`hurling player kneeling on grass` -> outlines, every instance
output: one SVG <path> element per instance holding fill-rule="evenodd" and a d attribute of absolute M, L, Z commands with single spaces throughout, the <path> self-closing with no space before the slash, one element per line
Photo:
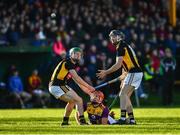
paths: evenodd
<path fill-rule="evenodd" d="M 114 124 L 118 122 L 112 118 L 113 117 L 109 115 L 109 110 L 107 106 L 103 105 L 102 100 L 103 102 L 104 96 L 104 94 L 100 91 L 94 91 L 90 96 L 90 102 L 86 103 L 85 105 L 84 103 L 84 111 L 87 111 L 90 124 L 102 124 L 104 125 L 109 124 Z M 78 114 L 76 115 L 76 119 L 79 123 L 79 120 L 77 116 L 78 116 Z"/>

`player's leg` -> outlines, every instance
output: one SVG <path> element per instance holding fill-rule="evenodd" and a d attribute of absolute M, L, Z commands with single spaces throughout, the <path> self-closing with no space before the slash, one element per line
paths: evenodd
<path fill-rule="evenodd" d="M 67 104 L 66 106 L 64 115 L 63 120 L 61 124 L 62 125 L 70 125 L 68 124 L 69 118 L 69 117 L 72 111 L 75 104 L 75 101 L 71 95 L 67 94 L 70 90 L 64 86 L 50 86 L 49 88 L 49 92 L 57 99 L 61 100 L 68 103 Z"/>
<path fill-rule="evenodd" d="M 84 116 L 83 102 L 81 97 L 78 96 L 75 91 L 71 89 L 71 90 L 66 93 L 65 95 L 61 96 L 61 98 L 60 99 L 65 101 L 69 101 L 67 105 L 66 104 L 65 112 L 62 125 L 66 125 L 64 123 L 64 119 L 67 123 L 69 119 L 69 117 L 73 109 L 75 104 L 76 104 L 76 107 L 78 112 L 79 120 L 79 124 L 86 124 L 86 122 Z"/>
<path fill-rule="evenodd" d="M 127 90 L 127 97 L 126 110 L 128 114 L 129 118 L 130 119 L 129 124 L 136 124 L 134 117 L 133 110 L 133 108 L 130 98 L 132 94 L 135 89 L 138 90 L 136 89 L 140 86 L 143 74 L 141 73 L 130 73 L 129 76 L 129 80 L 128 77 L 124 83 L 129 86 Z"/>
<path fill-rule="evenodd" d="M 68 124 L 69 120 L 69 116 L 70 116 L 75 105 L 75 103 L 73 102 L 68 102 L 65 108 L 65 110 L 63 120 L 61 125 L 70 125 Z"/>
<path fill-rule="evenodd" d="M 25 102 L 29 101 L 32 97 L 32 95 L 24 91 L 23 92 L 22 91 L 20 95 L 23 97 L 23 98 Z"/>
<path fill-rule="evenodd" d="M 128 95 L 129 89 L 131 89 L 132 86 L 126 85 L 124 85 L 121 90 L 120 95 L 119 93 L 120 99 L 120 103 L 121 115 L 119 120 L 119 124 L 125 124 L 126 122 L 126 116 L 128 101 L 128 97 L 129 99 Z"/>
<path fill-rule="evenodd" d="M 127 107 L 127 112 L 132 112 L 133 111 L 133 107 L 131 102 L 131 98 L 130 100 L 132 94 L 134 90 L 134 88 L 133 88 L 130 90 L 129 91 L 127 94 L 128 96 L 127 100 L 127 104 L 126 109 Z"/>
<path fill-rule="evenodd" d="M 66 99 L 64 100 L 67 100 L 67 97 L 71 97 L 69 98 L 74 101 L 71 101 L 76 104 L 76 106 L 78 113 L 80 123 L 78 124 L 86 124 L 86 122 L 84 116 L 83 102 L 81 97 L 77 95 L 77 94 L 73 89 L 66 85 L 67 86 L 60 87 L 63 89 L 67 89 L 70 91 L 67 91 L 65 95 Z M 61 99 L 62 101 L 62 96 Z"/>
<path fill-rule="evenodd" d="M 42 95 L 41 95 L 44 103 L 46 107 L 47 106 L 48 106 L 50 102 L 50 94 L 45 91 L 42 91 Z"/>
<path fill-rule="evenodd" d="M 43 108 L 47 108 L 47 106 L 50 100 L 50 96 L 49 93 L 48 93 L 45 91 L 41 89 L 35 89 L 33 92 L 33 96 L 34 94 L 37 99 L 36 103 L 37 101 L 41 103 L 41 105 Z"/>
<path fill-rule="evenodd" d="M 32 95 L 24 91 L 20 93 L 20 96 L 24 103 L 26 104 L 32 99 Z"/>
<path fill-rule="evenodd" d="M 117 121 L 109 115 L 108 116 L 108 122 L 110 125 L 117 124 Z"/>
<path fill-rule="evenodd" d="M 23 101 L 20 95 L 21 94 L 19 94 L 15 92 L 12 94 L 14 96 L 16 100 L 20 102 L 21 108 L 25 108 L 24 102 Z"/>
<path fill-rule="evenodd" d="M 66 94 L 68 95 L 72 97 L 73 97 L 74 102 L 76 105 L 77 113 L 78 111 L 79 121 L 80 123 L 78 124 L 86 124 L 86 122 L 84 116 L 83 99 L 82 101 L 82 98 L 79 96 L 78 96 L 76 92 L 70 88 L 71 90 Z"/>
<path fill-rule="evenodd" d="M 81 97 L 77 95 L 77 93 L 73 90 L 70 91 L 66 94 L 71 97 L 72 97 L 73 101 L 75 102 L 77 106 L 76 105 L 77 109 L 77 110 L 79 114 L 79 116 L 84 114 L 83 106 L 83 102 Z"/>
<path fill-rule="evenodd" d="M 70 113 L 68 114 L 65 112 L 72 112 L 73 108 L 72 106 L 73 106 L 72 102 L 73 103 L 77 105 L 77 109 L 79 114 L 80 122 L 83 123 L 83 122 L 86 123 L 84 117 L 83 102 L 81 98 L 81 97 L 78 96 L 75 91 L 70 88 L 70 87 L 66 85 L 62 86 L 50 86 L 49 89 L 50 93 L 56 97 L 58 99 L 64 101 L 68 103 L 65 109 L 68 109 L 66 110 L 65 111 L 64 117 L 67 117 L 62 119 L 66 119 L 67 123 L 69 118 L 67 118 L 69 114 L 70 117 Z"/>
<path fill-rule="evenodd" d="M 129 89 L 127 101 L 127 104 L 126 109 L 127 107 L 126 111 L 127 109 L 128 118 L 126 122 L 129 124 L 136 124 L 133 111 L 133 107 L 131 101 L 131 99 L 130 98 L 134 90 L 134 87 L 131 87 L 131 89 Z"/>

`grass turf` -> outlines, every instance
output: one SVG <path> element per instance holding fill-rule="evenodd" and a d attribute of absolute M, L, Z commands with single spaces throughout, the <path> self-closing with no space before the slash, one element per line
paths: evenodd
<path fill-rule="evenodd" d="M 137 125 L 105 125 L 107 126 L 101 125 L 92 125 L 80 126 L 76 124 L 74 117 L 74 111 L 70 119 L 71 126 L 66 127 L 60 127 L 60 121 L 62 120 L 64 109 L 33 109 L 17 110 L 19 109 L 13 110 L 0 110 L 0 134 L 104 134 L 160 134 L 180 134 L 180 108 L 138 108 L 134 110 L 137 122 Z M 119 109 L 113 109 L 116 114 L 117 119 L 119 115 Z"/>

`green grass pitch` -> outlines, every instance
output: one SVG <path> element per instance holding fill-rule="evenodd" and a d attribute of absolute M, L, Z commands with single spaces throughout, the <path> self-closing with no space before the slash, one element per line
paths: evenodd
<path fill-rule="evenodd" d="M 19 109 L 13 110 L 0 110 L 0 134 L 72 134 L 95 134 L 93 135 L 102 134 L 102 135 L 109 134 L 137 134 L 135 135 L 144 134 L 180 134 L 180 108 L 135 108 L 134 111 L 137 121 L 137 125 L 105 125 L 107 126 L 99 125 L 91 125 L 81 126 L 76 124 L 74 117 L 75 110 L 70 118 L 71 125 L 67 127 L 60 127 L 60 121 L 62 120 L 64 109 L 31 109 L 17 110 Z M 117 119 L 119 115 L 119 109 L 113 109 L 116 114 Z M 87 119 L 87 114 L 86 117 Z"/>

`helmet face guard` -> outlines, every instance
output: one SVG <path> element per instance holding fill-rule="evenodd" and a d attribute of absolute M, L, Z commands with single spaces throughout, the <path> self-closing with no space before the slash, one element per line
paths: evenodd
<path fill-rule="evenodd" d="M 91 102 L 102 103 L 102 102 L 104 99 L 104 94 L 100 91 L 94 91 L 90 96 L 90 100 Z"/>
<path fill-rule="evenodd" d="M 110 39 L 113 44 L 119 43 L 120 41 L 125 39 L 125 36 L 121 31 L 117 30 L 112 30 L 109 35 Z"/>
<path fill-rule="evenodd" d="M 81 48 L 77 47 L 73 47 L 75 48 L 71 48 L 69 52 L 69 56 L 74 62 L 78 64 L 80 61 L 80 60 L 83 56 L 83 52 Z M 77 56 L 78 54 L 79 56 Z M 81 57 L 79 58 L 77 57 Z M 79 55 L 79 53 L 80 53 L 80 54 Z"/>
<path fill-rule="evenodd" d="M 77 47 L 74 47 L 70 49 L 69 52 L 70 57 L 73 53 L 80 52 L 82 55 L 83 57 L 83 50 L 81 48 Z"/>

